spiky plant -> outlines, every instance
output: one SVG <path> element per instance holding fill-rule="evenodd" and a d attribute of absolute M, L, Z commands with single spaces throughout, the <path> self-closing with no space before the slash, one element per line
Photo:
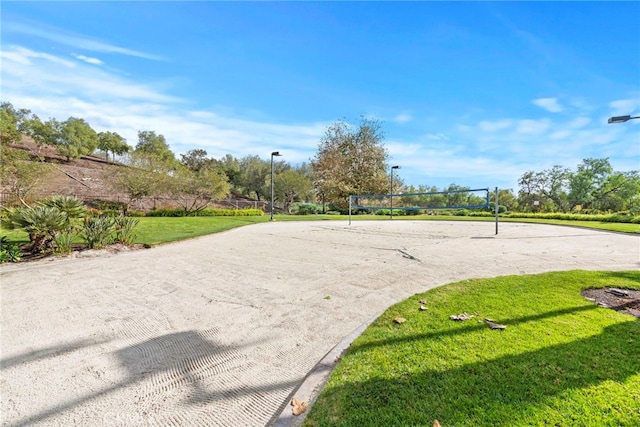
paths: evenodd
<path fill-rule="evenodd" d="M 34 207 L 21 207 L 5 209 L 5 215 L 2 219 L 2 226 L 8 229 L 22 229 L 28 233 L 31 242 L 30 249 L 31 253 L 39 253 L 51 248 L 51 244 L 60 233 L 68 227 L 69 220 L 67 214 L 56 207 L 42 206 L 36 206 Z"/>

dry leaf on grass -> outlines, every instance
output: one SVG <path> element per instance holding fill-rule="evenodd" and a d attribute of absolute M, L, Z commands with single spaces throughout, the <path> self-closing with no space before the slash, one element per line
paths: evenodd
<path fill-rule="evenodd" d="M 473 315 L 469 315 L 469 314 L 465 312 L 458 315 L 451 315 L 450 318 L 452 320 L 459 321 L 463 321 L 473 319 L 474 317 Z"/>
<path fill-rule="evenodd" d="M 397 317 L 393 319 L 394 322 L 400 324 L 404 323 L 405 321 L 406 323 L 406 319 L 401 317 Z"/>
<path fill-rule="evenodd" d="M 487 319 L 484 320 L 486 321 L 488 326 L 492 329 L 503 330 L 507 328 L 507 326 L 505 325 L 500 324 L 496 323 L 493 320 Z"/>

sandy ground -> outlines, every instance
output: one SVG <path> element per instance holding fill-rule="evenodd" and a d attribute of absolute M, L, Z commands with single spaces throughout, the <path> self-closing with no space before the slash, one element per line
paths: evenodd
<path fill-rule="evenodd" d="M 265 223 L 188 241 L 133 252 L 1 266 L 1 418 L 5 426 L 130 426 L 134 425 L 183 426 L 260 426 L 273 422 L 304 377 L 333 346 L 364 322 L 396 302 L 439 285 L 468 278 L 575 269 L 602 270 L 636 270 L 640 268 L 640 237 L 565 227 L 503 223 L 497 237 L 492 223 L 414 221 L 354 222 Z"/>

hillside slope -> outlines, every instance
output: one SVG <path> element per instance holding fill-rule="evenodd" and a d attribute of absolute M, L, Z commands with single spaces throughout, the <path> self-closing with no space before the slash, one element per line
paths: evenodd
<path fill-rule="evenodd" d="M 58 154 L 54 147 L 50 146 L 39 147 L 30 137 L 23 136 L 22 144 L 12 145 L 9 149 L 23 150 L 31 154 L 33 158 L 39 157 L 52 166 L 53 171 L 30 192 L 27 199 L 31 201 L 41 200 L 52 195 L 66 195 L 75 196 L 91 205 L 96 205 L 96 201 L 128 202 L 128 195 L 114 191 L 109 184 L 109 178 L 118 168 L 127 167 L 116 163 L 108 162 L 105 157 L 91 155 L 67 161 L 65 157 Z M 176 207 L 176 204 L 169 199 L 161 197 L 157 197 L 136 201 L 129 209 L 144 211 L 161 207 Z M 265 202 L 257 202 L 251 199 L 236 195 L 217 202 L 216 206 L 230 208 L 263 207 Z M 13 196 L 9 194 L 7 188 L 0 187 L 0 201 L 3 207 L 19 204 L 18 200 Z"/>

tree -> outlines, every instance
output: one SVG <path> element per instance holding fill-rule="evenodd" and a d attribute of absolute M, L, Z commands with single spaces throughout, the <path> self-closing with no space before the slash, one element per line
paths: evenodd
<path fill-rule="evenodd" d="M 356 129 L 343 121 L 338 121 L 328 127 L 318 146 L 318 152 L 311 162 L 314 178 L 314 185 L 319 194 L 323 195 L 327 200 L 344 206 L 349 195 L 358 194 L 386 194 L 389 190 L 389 181 L 387 160 L 388 154 L 383 144 L 384 137 L 379 121 L 362 117 L 359 125 Z"/>
<path fill-rule="evenodd" d="M 307 201 L 311 196 L 313 187 L 311 178 L 306 176 L 304 172 L 296 169 L 287 169 L 274 176 L 274 192 L 276 199 L 282 202 L 287 213 L 291 213 L 291 204 L 300 201 Z"/>
<path fill-rule="evenodd" d="M 135 152 L 149 156 L 152 156 L 157 158 L 163 162 L 174 162 L 176 161 L 174 153 L 172 152 L 163 135 L 158 135 L 153 131 L 139 131 L 138 134 L 139 141 L 135 148 Z"/>
<path fill-rule="evenodd" d="M 587 158 L 578 166 L 577 170 L 571 177 L 569 182 L 570 186 L 569 200 L 574 205 L 588 206 L 591 208 L 597 208 L 598 201 L 602 198 L 605 193 L 605 184 L 609 178 L 613 171 L 608 158 L 602 159 Z"/>
<path fill-rule="evenodd" d="M 15 109 L 11 103 L 7 102 L 2 102 L 0 105 L 0 144 L 18 144 L 22 142 L 22 133 L 27 133 L 31 115 L 31 111 L 26 109 Z"/>
<path fill-rule="evenodd" d="M 512 189 L 498 189 L 498 201 L 499 205 L 505 206 L 508 211 L 512 211 L 518 209 L 518 204 L 516 196 L 514 194 Z M 490 196 L 490 200 L 495 203 L 495 193 L 491 192 Z"/>
<path fill-rule="evenodd" d="M 83 155 L 89 154 L 95 151 L 98 146 L 98 134 L 82 119 L 71 117 L 67 121 L 61 122 L 55 119 L 51 119 L 41 127 L 37 125 L 41 132 L 43 137 L 47 143 L 55 146 L 59 154 L 66 157 L 68 162 L 72 158 L 79 158 Z"/>
<path fill-rule="evenodd" d="M 181 163 L 187 167 L 192 171 L 197 172 L 206 167 L 217 162 L 215 159 L 207 158 L 207 151 L 203 149 L 192 149 L 185 154 L 181 154 Z"/>
<path fill-rule="evenodd" d="M 112 161 L 115 161 L 115 155 L 122 155 L 129 152 L 132 148 L 127 144 L 126 139 L 115 132 L 100 132 L 98 135 L 98 148 L 106 153 L 107 161 L 109 152 L 113 153 L 112 154 Z"/>
<path fill-rule="evenodd" d="M 209 167 L 202 167 L 198 171 L 194 171 L 185 166 L 180 166 L 173 171 L 167 190 L 172 197 L 182 205 L 186 212 L 202 210 L 213 200 L 227 196 L 229 192 L 230 188 L 227 178 L 223 171 L 213 166 Z"/>
<path fill-rule="evenodd" d="M 550 210 L 560 210 L 564 212 L 568 211 L 570 207 L 568 202 L 567 193 L 568 186 L 572 171 L 559 165 L 554 165 L 551 169 L 545 170 L 536 175 L 538 191 L 553 204 Z"/>
<path fill-rule="evenodd" d="M 16 144 L 21 142 L 22 136 L 18 128 L 17 118 L 7 109 L 3 103 L 0 112 L 0 145 Z"/>
<path fill-rule="evenodd" d="M 270 195 L 270 180 L 271 168 L 270 161 L 261 159 L 258 155 L 246 156 L 240 160 L 240 173 L 239 182 L 242 193 L 248 196 L 254 196 L 258 201 L 267 199 Z M 284 162 L 274 162 L 274 175 L 283 169 L 285 164 Z"/>
<path fill-rule="evenodd" d="M 128 202 L 125 207 L 125 212 L 132 203 L 146 197 L 159 195 L 164 189 L 168 187 L 167 182 L 170 178 L 169 172 L 170 170 L 166 163 L 153 156 L 134 152 L 125 161 L 126 165 L 119 166 L 109 177 L 109 184 L 113 190 L 127 194 L 129 198 Z"/>
<path fill-rule="evenodd" d="M 237 192 L 241 192 L 242 186 L 241 181 L 242 169 L 240 163 L 240 161 L 228 153 L 227 155 L 219 161 L 220 166 L 226 175 L 231 186 L 233 190 Z"/>
<path fill-rule="evenodd" d="M 28 153 L 21 150 L 10 149 L 4 145 L 0 151 L 0 184 L 19 200 L 24 206 L 28 206 L 26 199 L 28 193 L 36 189 L 47 177 L 52 171 L 52 166 L 36 158 L 32 159 Z"/>

